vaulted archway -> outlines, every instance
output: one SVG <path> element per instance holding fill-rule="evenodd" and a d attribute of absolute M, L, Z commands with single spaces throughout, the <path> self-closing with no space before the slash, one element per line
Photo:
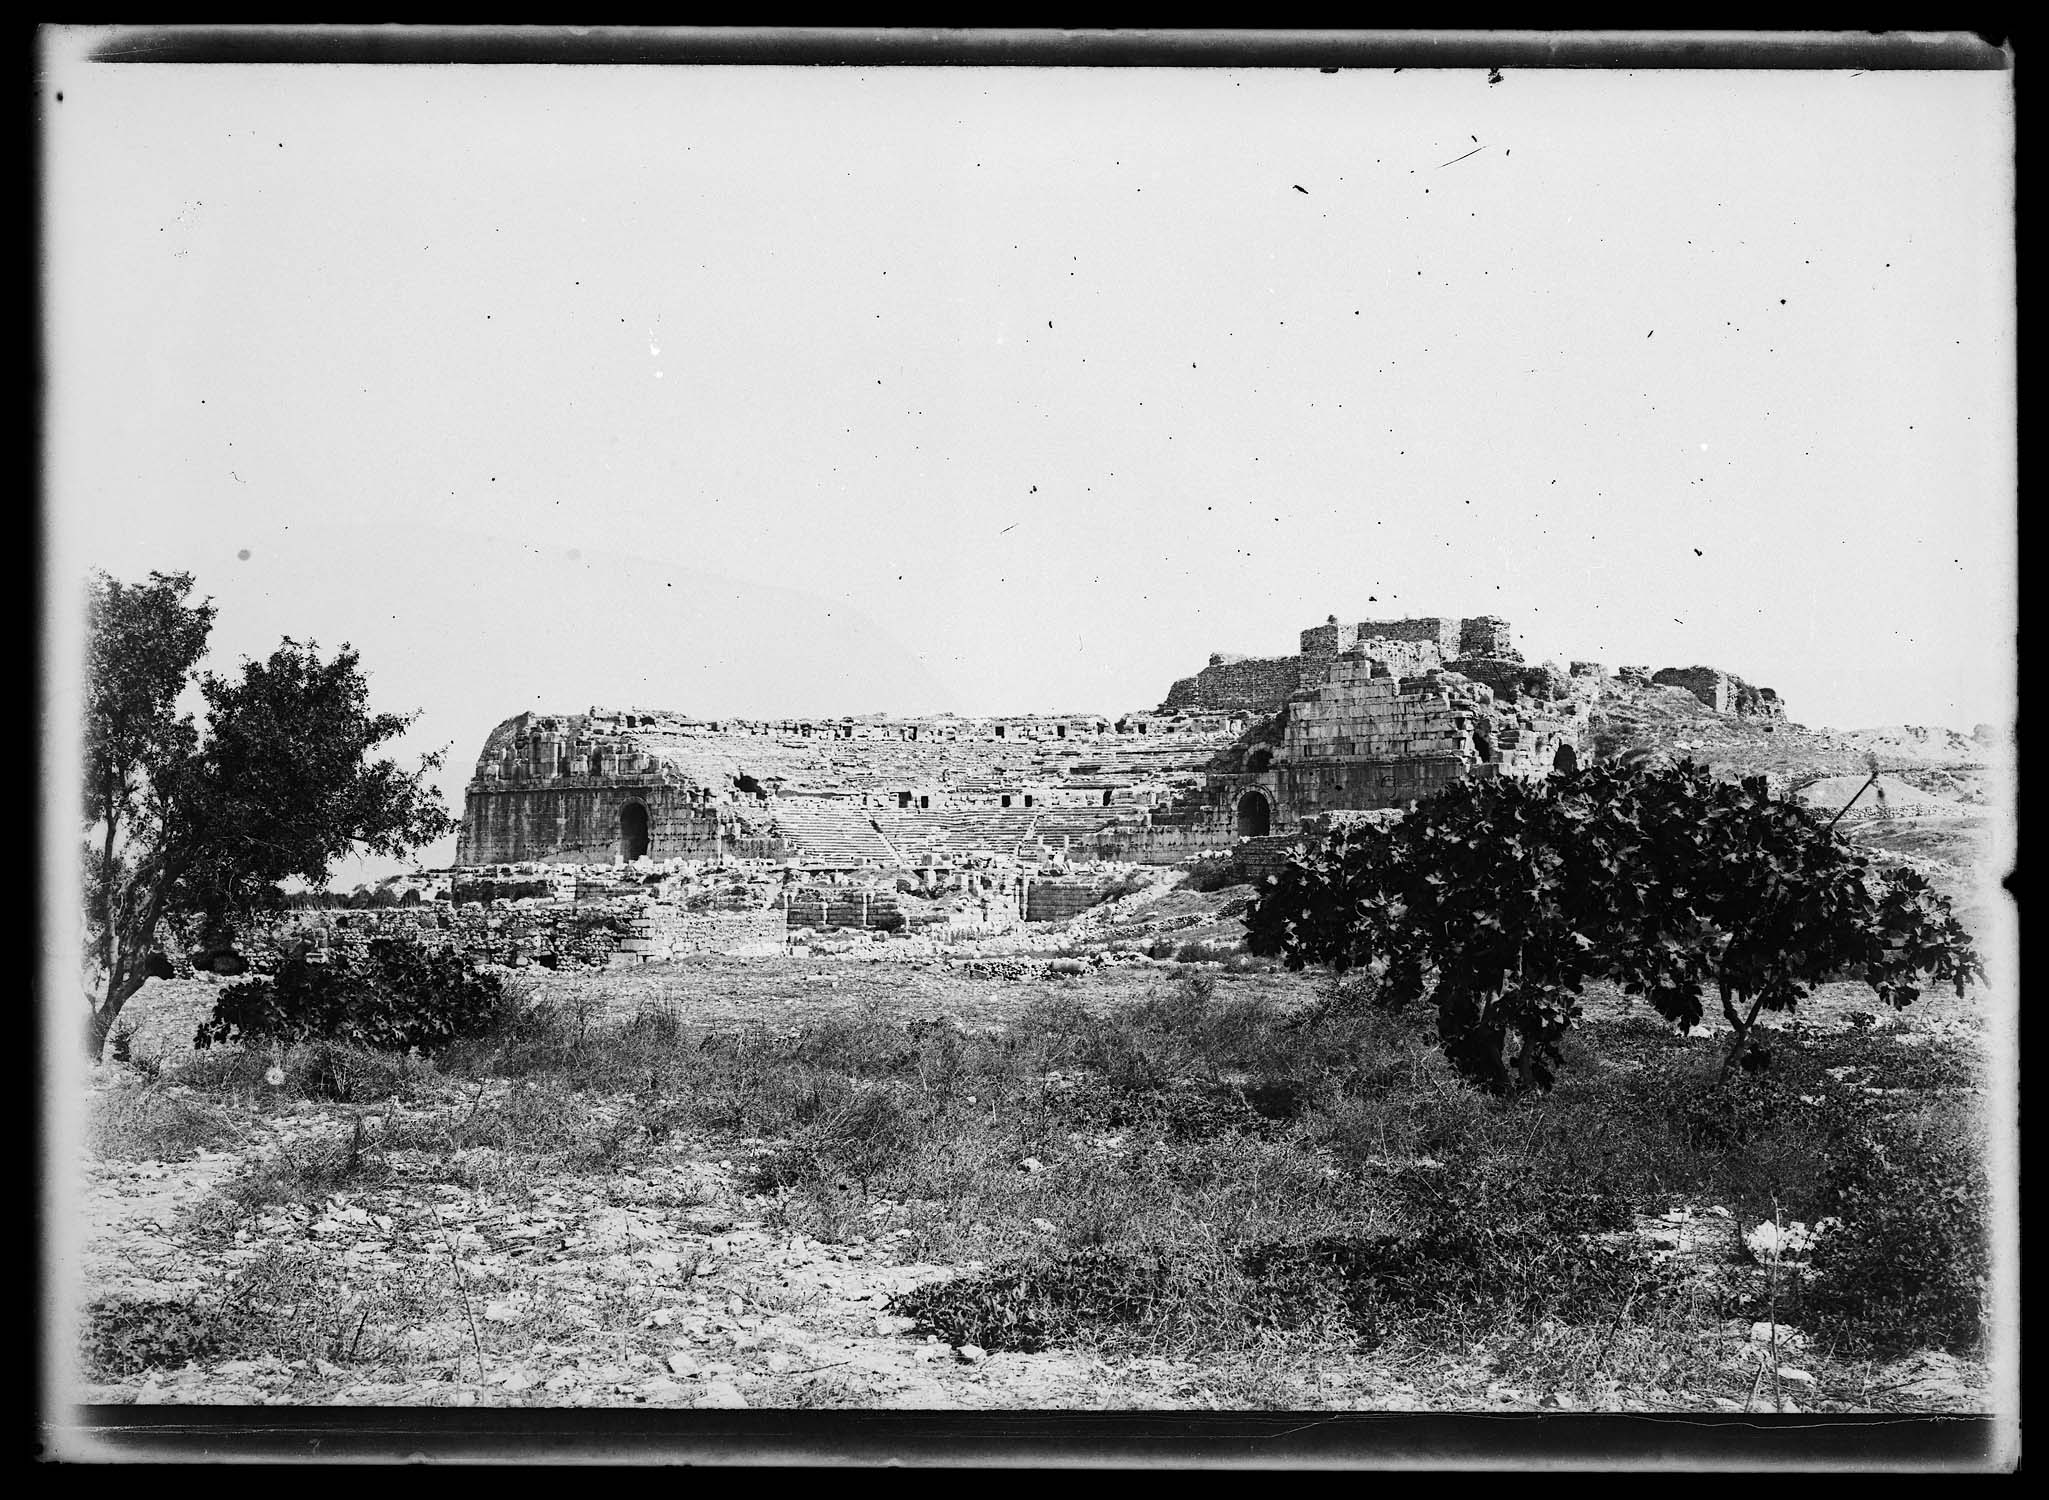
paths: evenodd
<path fill-rule="evenodd" d="M 1240 837 L 1259 837 L 1271 833 L 1272 803 L 1264 792 L 1256 788 L 1245 790 L 1238 800 L 1236 808 L 1236 831 Z"/>
<path fill-rule="evenodd" d="M 620 808 L 620 852 L 624 861 L 631 862 L 647 855 L 649 845 L 649 814 L 644 804 L 629 801 Z"/>

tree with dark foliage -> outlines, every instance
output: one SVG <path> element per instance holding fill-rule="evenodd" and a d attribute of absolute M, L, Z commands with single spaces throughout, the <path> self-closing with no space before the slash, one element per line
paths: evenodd
<path fill-rule="evenodd" d="M 429 754 L 410 772 L 371 753 L 409 728 L 418 715 L 371 714 L 358 656 L 346 643 L 329 659 L 315 645 L 286 638 L 264 662 L 244 661 L 234 677 L 198 671 L 216 611 L 209 600 L 191 604 L 192 575 L 153 573 L 146 584 L 127 585 L 99 572 L 90 581 L 85 749 L 85 888 L 90 1056 L 97 1058 L 123 1005 L 163 963 L 155 941 L 160 922 L 196 922 L 204 949 L 225 946 L 253 916 L 283 907 L 279 882 L 294 878 L 321 885 L 334 861 L 355 850 L 396 858 L 451 831 L 454 824 L 427 780 L 443 757 Z M 178 702 L 192 688 L 204 704 L 204 728 Z"/>
<path fill-rule="evenodd" d="M 1761 777 L 1730 784 L 1689 761 L 1673 767 L 1609 764 L 1555 775 L 1541 783 L 1462 781 L 1420 804 L 1393 827 L 1343 827 L 1297 857 L 1261 892 L 1247 918 L 1251 951 L 1281 957 L 1290 968 L 1376 969 L 1378 1002 L 1399 1009 L 1433 993 L 1442 1048 L 1459 1073 L 1500 1093 L 1548 1087 L 1586 981 L 1610 977 L 1682 1029 L 1700 1024 L 1707 987 L 1714 986 L 1732 1035 L 1721 1073 L 1768 1060 L 1751 1038 L 1761 1011 L 1790 1011 L 1823 980 L 1856 972 L 1895 1008 L 1912 1003 L 1926 980 L 1952 984 L 1959 995 L 1984 971 L 1947 902 L 1912 871 L 1872 872 L 1868 860 L 1800 805 L 1772 794 Z"/>

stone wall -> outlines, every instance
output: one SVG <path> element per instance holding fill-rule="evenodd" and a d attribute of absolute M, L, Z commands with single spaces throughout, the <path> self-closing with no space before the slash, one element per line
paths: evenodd
<path fill-rule="evenodd" d="M 457 866 L 529 862 L 589 864 L 623 857 L 622 812 L 631 803 L 647 811 L 647 856 L 653 859 L 713 859 L 721 854 L 721 817 L 718 809 L 694 797 L 690 789 L 653 782 L 607 782 L 585 779 L 572 784 L 473 784 L 467 793 L 456 858 Z"/>
<path fill-rule="evenodd" d="M 1514 645 L 1512 632 L 1507 622 L 1499 617 L 1484 616 L 1464 619 L 1456 655 L 1467 658 L 1497 658 L 1509 660 L 1521 660 L 1520 653 Z"/>
<path fill-rule="evenodd" d="M 1159 712 L 1186 711 L 1271 713 L 1298 688 L 1302 663 L 1299 657 L 1247 658 L 1222 661 L 1173 684 Z"/>
<path fill-rule="evenodd" d="M 1083 880 L 1059 880 L 1033 879 L 1026 888 L 1025 917 L 1026 922 L 1058 922 L 1067 920 L 1097 904 L 1098 882 Z"/>
<path fill-rule="evenodd" d="M 1418 617 L 1386 621 L 1360 621 L 1356 627 L 1357 639 L 1377 638 L 1396 641 L 1426 641 L 1435 643 L 1446 659 L 1460 654 L 1464 623 L 1461 619 L 1445 617 Z"/>
<path fill-rule="evenodd" d="M 1291 823 L 1303 817 L 1330 811 L 1398 808 L 1434 794 L 1481 768 L 1457 755 L 1409 755 L 1370 762 L 1354 761 L 1318 766 L 1282 765 L 1276 772 L 1279 820 Z"/>
<path fill-rule="evenodd" d="M 1350 624 L 1340 624 L 1334 616 L 1330 616 L 1324 625 L 1303 630 L 1300 634 L 1300 648 L 1302 657 L 1313 659 L 1327 659 L 1350 649 L 1357 641 L 1357 626 Z"/>
<path fill-rule="evenodd" d="M 539 900 L 453 907 L 445 903 L 381 911 L 312 911 L 287 913 L 243 935 L 237 946 L 257 973 L 268 973 L 295 950 L 321 961 L 364 951 L 378 938 L 416 943 L 429 951 L 459 951 L 473 962 L 557 967 L 645 961 L 708 953 L 759 951 L 764 941 L 782 942 L 785 916 L 779 904 L 768 910 L 688 912 L 644 896 L 624 896 L 598 901 Z"/>
<path fill-rule="evenodd" d="M 1520 661 L 1508 624 L 1498 617 L 1429 617 L 1344 623 L 1329 615 L 1325 623 L 1299 632 L 1300 655 L 1293 658 L 1245 658 L 1214 652 L 1206 669 L 1173 685 L 1160 710 L 1235 709 L 1259 713 L 1273 712 L 1292 692 L 1318 687 L 1328 680 L 1334 661 L 1360 653 L 1394 676 L 1413 676 L 1441 667 L 1459 655 Z"/>
<path fill-rule="evenodd" d="M 894 891 L 856 887 L 824 886 L 800 886 L 789 889 L 784 910 L 786 925 L 791 930 L 807 928 L 817 931 L 833 929 L 875 930 L 899 930 L 907 924 Z"/>
<path fill-rule="evenodd" d="M 1451 714 L 1441 686 L 1432 678 L 1408 679 L 1371 675 L 1371 662 L 1346 656 L 1333 664 L 1331 679 L 1312 695 L 1293 701 L 1279 762 L 1296 762 L 1341 759 L 1409 759 L 1470 754 L 1471 740 Z"/>
<path fill-rule="evenodd" d="M 1244 880 L 1256 885 L 1263 885 L 1269 877 L 1278 876 L 1291 857 L 1305 846 L 1305 838 L 1299 833 L 1271 835 L 1248 838 L 1238 845 L 1232 854 L 1234 871 Z"/>

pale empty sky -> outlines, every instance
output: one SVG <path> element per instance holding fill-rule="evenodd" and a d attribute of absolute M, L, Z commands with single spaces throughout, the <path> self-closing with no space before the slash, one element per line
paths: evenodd
<path fill-rule="evenodd" d="M 54 599 L 87 571 L 191 570 L 219 606 L 215 661 L 267 652 L 283 634 L 361 648 L 378 707 L 425 710 L 414 743 L 450 746 L 452 803 L 490 726 L 520 709 L 642 704 L 705 714 L 1122 710 L 1151 705 L 1216 649 L 1279 655 L 1324 615 L 1502 614 L 1532 657 L 1722 667 L 1782 692 L 1796 721 L 1844 727 L 2011 719 L 2016 599 L 2012 78 L 2002 73 L 1481 71 L 203 66 L 88 65 L 59 34 L 46 61 L 47 516 Z"/>

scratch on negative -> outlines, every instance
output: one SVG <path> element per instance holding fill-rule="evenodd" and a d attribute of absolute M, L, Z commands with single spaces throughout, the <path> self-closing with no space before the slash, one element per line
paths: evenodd
<path fill-rule="evenodd" d="M 1487 149 L 1484 144 L 1460 156 L 1440 165 L 1440 169 L 1466 159 L 1482 150 Z"/>

